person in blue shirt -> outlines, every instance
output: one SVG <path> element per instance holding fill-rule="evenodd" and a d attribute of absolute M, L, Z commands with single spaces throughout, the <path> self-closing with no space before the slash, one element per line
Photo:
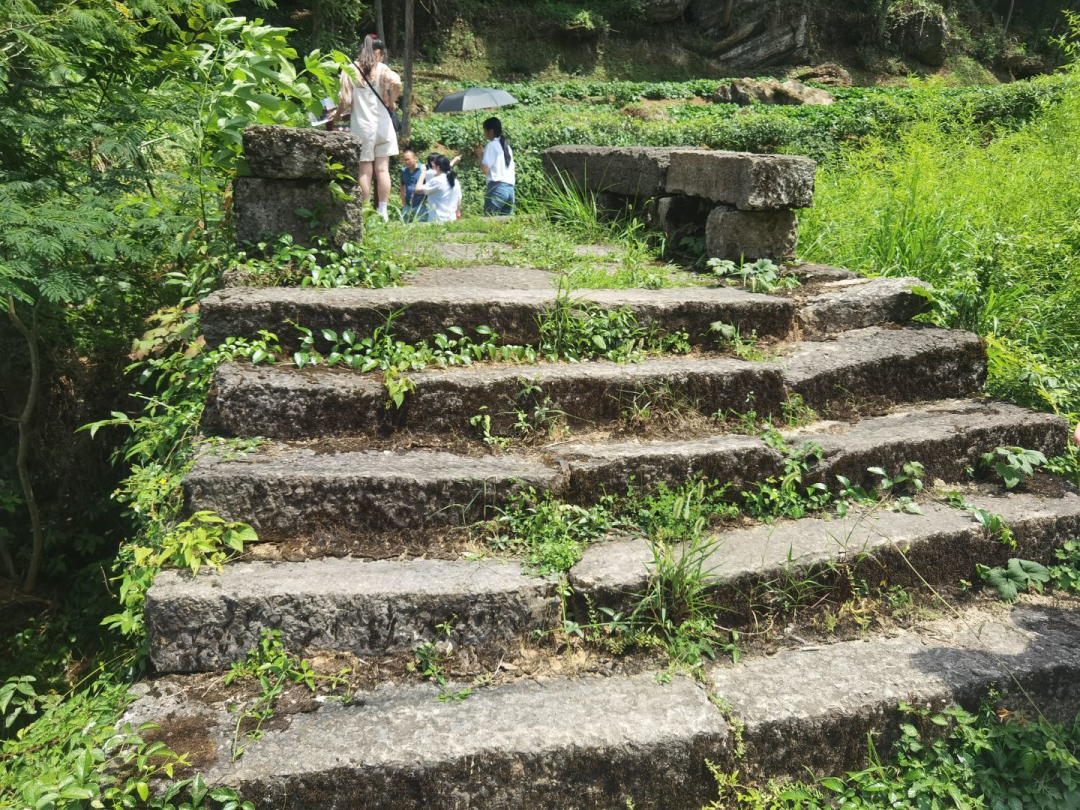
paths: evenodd
<path fill-rule="evenodd" d="M 405 222 L 424 221 L 428 218 L 425 195 L 416 193 L 415 189 L 422 173 L 422 168 L 419 164 L 415 152 L 408 148 L 402 154 L 403 165 L 401 169 L 401 204 L 402 218 Z"/>

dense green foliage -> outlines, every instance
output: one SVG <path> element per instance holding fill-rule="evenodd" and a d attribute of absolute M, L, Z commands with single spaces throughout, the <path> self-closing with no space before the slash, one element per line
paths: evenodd
<path fill-rule="evenodd" d="M 244 453 L 255 444 L 199 438 L 198 425 L 215 365 L 237 356 L 264 363 L 278 336 L 214 347 L 199 342 L 198 301 L 233 272 L 258 282 L 327 286 L 394 284 L 408 265 L 395 255 L 392 230 L 371 227 L 363 246 L 307 251 L 285 243 L 268 260 L 232 255 L 229 182 L 243 168 L 241 130 L 250 123 L 296 123 L 332 88 L 340 53 L 298 57 L 285 30 L 225 15 L 225 7 L 189 1 L 16 0 L 0 10 L 0 331 L 6 416 L 0 454 L 0 578 L 24 590 L 68 596 L 43 610 L 30 597 L 13 598 L 0 644 L 0 806 L 172 806 L 184 795 L 192 807 L 239 807 L 239 799 L 227 788 L 208 793 L 200 781 L 174 783 L 168 795 L 147 801 L 147 780 L 170 773 L 180 760 L 147 737 L 147 729 L 114 730 L 132 678 L 142 671 L 142 598 L 161 566 L 217 566 L 256 539 L 244 524 L 225 523 L 208 512 L 182 518 L 179 483 L 198 452 Z M 888 275 L 914 275 L 937 284 L 934 320 L 979 331 L 992 348 L 990 392 L 1073 417 L 1080 413 L 1080 92 L 1076 72 L 995 88 L 949 88 L 937 82 L 839 92 L 833 108 L 751 108 L 699 103 L 715 83 L 580 83 L 506 85 L 523 103 L 503 112 L 508 132 L 518 152 L 521 197 L 540 216 L 560 211 L 537 167 L 542 149 L 557 143 L 696 145 L 810 154 L 823 160 L 817 207 L 803 215 L 803 256 Z M 731 505 L 697 485 L 636 501 L 632 516 L 525 498 L 492 529 L 494 545 L 520 553 L 542 571 L 563 571 L 590 541 L 619 522 L 662 541 L 655 546 L 663 575 L 642 610 L 650 613 L 632 628 L 625 617 L 582 618 L 576 632 L 620 622 L 629 629 L 649 628 L 636 642 L 667 644 L 682 661 L 735 649 L 705 615 L 699 586 L 707 547 L 696 557 L 665 555 L 677 540 L 699 541 L 709 520 L 728 514 Z M 1000 727 L 957 714 L 944 741 L 924 743 L 905 731 L 896 764 L 805 789 L 814 801 L 845 791 L 856 807 L 876 783 L 907 791 L 915 781 L 947 794 L 949 782 L 968 794 L 1042 802 L 1074 791 L 1076 730 L 1051 729 L 1041 722 Z M 89 434 L 115 447 L 116 484 L 111 507 L 102 507 L 111 484 L 70 502 L 50 493 L 76 472 L 41 426 L 68 405 L 90 394 L 70 370 L 86 366 L 130 367 L 126 384 L 95 399 Z M 475 342 L 453 332 L 421 347 L 404 346 L 387 334 L 324 336 L 336 349 L 318 354 L 301 340 L 299 364 L 355 357 L 386 373 L 391 402 L 408 393 L 403 372 L 419 363 L 490 359 L 501 355 L 482 334 Z M 548 358 L 615 357 L 685 347 L 641 328 L 624 312 L 554 310 L 545 324 Z M 766 520 L 823 506 L 800 487 L 803 458 L 790 457 L 789 475 L 749 492 L 755 514 Z M 476 140 L 471 116 L 428 116 L 416 124 L 416 146 L 465 149 Z M 635 4 L 614 0 L 584 18 L 575 3 L 551 1 L 544 6 L 561 26 L 602 27 Z M 523 410 L 520 431 L 527 438 L 548 431 L 557 418 L 539 395 Z M 594 215 L 563 200 L 562 215 L 579 237 L 612 237 Z M 1077 591 L 1076 544 L 1061 549 L 1061 563 L 1048 571 L 1049 585 Z M 572 249 L 563 232 L 529 234 L 546 252 L 547 266 L 564 266 Z M 619 282 L 659 286 L 670 282 L 638 256 Z M 355 22 L 360 11 L 337 2 L 319 3 L 326 29 Z M 1046 469 L 1077 475 L 1075 458 L 1051 459 Z M 477 199 L 479 174 L 463 166 L 467 193 Z M 642 240 L 626 231 L 628 252 L 644 253 Z M 279 654 L 270 664 L 286 673 L 297 663 Z"/>

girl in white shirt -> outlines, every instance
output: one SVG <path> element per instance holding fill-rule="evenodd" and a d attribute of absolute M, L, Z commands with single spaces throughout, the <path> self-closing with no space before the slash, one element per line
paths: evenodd
<path fill-rule="evenodd" d="M 350 131 L 361 139 L 361 176 L 357 178 L 361 188 L 363 202 L 367 202 L 371 194 L 372 176 L 376 179 L 378 195 L 378 213 L 387 220 L 387 205 L 391 187 L 389 169 L 389 158 L 398 154 L 398 144 L 394 124 L 389 111 L 395 106 L 402 89 L 400 77 L 383 63 L 385 56 L 385 46 L 374 34 L 365 38 L 359 57 L 340 74 L 340 102 L 333 115 L 335 119 L 351 109 Z"/>
<path fill-rule="evenodd" d="M 503 133 L 501 121 L 496 117 L 491 117 L 483 122 L 484 135 L 488 142 L 486 147 L 477 147 L 476 153 L 481 162 L 481 167 L 487 178 L 484 205 L 484 215 L 512 215 L 514 211 L 516 174 L 512 151 Z"/>
<path fill-rule="evenodd" d="M 461 203 L 461 188 L 449 159 L 442 155 L 431 155 L 428 161 L 428 167 L 423 170 L 414 192 L 426 196 L 430 222 L 448 222 L 456 220 Z"/>

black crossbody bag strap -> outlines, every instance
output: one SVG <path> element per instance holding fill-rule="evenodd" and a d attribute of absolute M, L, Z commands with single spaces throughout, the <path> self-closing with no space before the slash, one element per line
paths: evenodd
<path fill-rule="evenodd" d="M 380 103 L 387 112 L 391 119 L 395 132 L 400 133 L 402 125 L 401 121 L 400 114 L 390 108 L 383 99 L 381 95 L 375 88 L 371 82 L 365 79 L 365 83 L 370 90 L 375 94 Z"/>

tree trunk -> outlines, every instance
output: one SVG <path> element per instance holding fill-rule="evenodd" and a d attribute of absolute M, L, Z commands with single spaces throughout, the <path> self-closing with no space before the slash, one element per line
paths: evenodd
<path fill-rule="evenodd" d="M 725 29 L 729 27 L 731 23 L 733 7 L 733 0 L 727 0 L 721 24 L 721 27 Z"/>
<path fill-rule="evenodd" d="M 389 48 L 391 44 L 387 42 L 384 23 L 383 0 L 374 0 L 374 5 L 376 32 L 380 40 Z"/>
<path fill-rule="evenodd" d="M 414 47 L 415 0 L 405 0 L 405 57 L 402 126 L 402 135 L 407 143 L 411 135 L 411 106 L 413 75 Z"/>
<path fill-rule="evenodd" d="M 26 325 L 18 315 L 13 297 L 9 295 L 6 302 L 9 318 L 27 342 L 31 367 L 31 377 L 25 405 L 18 419 L 18 447 L 16 464 L 25 503 L 31 520 L 32 538 L 31 558 L 22 587 L 23 593 L 32 593 L 36 587 L 43 554 L 43 529 L 37 502 L 34 495 L 28 468 L 28 461 L 30 441 L 30 423 L 35 409 L 40 387 L 41 367 L 38 343 L 36 305 L 32 311 L 30 327 Z"/>
<path fill-rule="evenodd" d="M 1002 39 L 1004 40 L 1007 36 L 1014 10 L 1015 4 L 1015 0 L 1010 0 L 1009 8 L 1003 28 Z"/>
<path fill-rule="evenodd" d="M 876 27 L 876 34 L 879 45 L 884 44 L 886 33 L 888 18 L 888 13 L 890 6 L 890 0 L 880 0 L 880 5 L 878 11 L 878 15 Z"/>

